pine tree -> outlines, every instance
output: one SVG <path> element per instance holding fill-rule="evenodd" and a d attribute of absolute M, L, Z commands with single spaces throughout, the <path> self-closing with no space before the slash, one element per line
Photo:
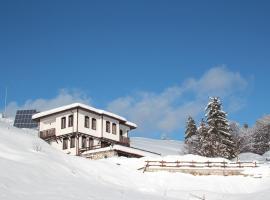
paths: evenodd
<path fill-rule="evenodd" d="M 196 124 L 193 118 L 189 116 L 186 124 L 185 139 L 186 149 L 188 153 L 193 154 L 197 154 L 197 147 L 199 142 L 198 140 L 197 133 L 197 129 Z"/>
<path fill-rule="evenodd" d="M 202 119 L 200 124 L 198 128 L 197 135 L 198 133 L 198 143 L 197 150 L 198 154 L 202 156 L 206 156 L 211 154 L 210 152 L 212 148 L 210 142 L 209 144 L 209 139 L 208 128 L 204 120 L 205 119 Z"/>
<path fill-rule="evenodd" d="M 208 133 L 206 138 L 210 139 L 209 140 L 203 142 L 207 142 L 206 146 L 212 147 L 211 148 L 207 150 L 206 154 L 211 157 L 215 157 L 219 156 L 227 158 L 231 158 L 235 157 L 235 149 L 234 144 L 230 130 L 229 124 L 227 118 L 227 114 L 223 111 L 222 110 L 222 104 L 219 98 L 217 97 L 211 97 L 209 102 L 206 108 L 206 113 L 207 121 L 209 128 Z"/>
<path fill-rule="evenodd" d="M 189 116 L 187 121 L 186 124 L 185 139 L 185 141 L 189 138 L 196 134 L 197 129 L 196 124 L 194 120 L 191 116 Z"/>

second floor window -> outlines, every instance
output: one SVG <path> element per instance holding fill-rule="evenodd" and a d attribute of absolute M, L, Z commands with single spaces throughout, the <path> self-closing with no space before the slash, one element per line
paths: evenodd
<path fill-rule="evenodd" d="M 85 116 L 85 123 L 84 124 L 85 128 L 89 128 L 89 117 L 87 116 Z"/>
<path fill-rule="evenodd" d="M 116 130 L 117 127 L 115 123 L 113 123 L 112 126 L 112 134 L 116 134 L 117 128 Z"/>
<path fill-rule="evenodd" d="M 61 129 L 67 128 L 66 127 L 66 117 L 62 117 L 61 120 Z"/>
<path fill-rule="evenodd" d="M 123 131 L 124 130 L 120 129 L 120 134 L 121 138 L 123 135 Z"/>
<path fill-rule="evenodd" d="M 92 118 L 92 129 L 95 130 L 96 130 L 96 119 L 94 118 Z"/>
<path fill-rule="evenodd" d="M 73 115 L 70 115 L 68 118 L 68 127 L 72 127 L 73 125 Z"/>
<path fill-rule="evenodd" d="M 106 121 L 106 132 L 110 133 L 110 122 L 108 121 Z"/>

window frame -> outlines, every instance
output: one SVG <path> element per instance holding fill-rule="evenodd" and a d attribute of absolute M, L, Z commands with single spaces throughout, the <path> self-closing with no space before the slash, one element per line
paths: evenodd
<path fill-rule="evenodd" d="M 90 126 L 90 117 L 89 116 L 85 116 L 84 119 L 84 126 L 85 128 L 89 128 Z"/>
<path fill-rule="evenodd" d="M 92 118 L 91 121 L 92 122 L 91 125 L 91 129 L 93 130 L 97 130 L 97 122 L 96 118 Z"/>
<path fill-rule="evenodd" d="M 74 121 L 74 117 L 73 114 L 71 115 L 69 115 L 68 118 L 68 127 L 73 127 L 74 122 L 73 124 Z"/>
<path fill-rule="evenodd" d="M 106 132 L 109 133 L 111 132 L 110 128 L 111 130 L 111 122 L 110 121 L 106 121 L 106 125 L 105 129 L 106 127 Z"/>
<path fill-rule="evenodd" d="M 112 134 L 116 135 L 117 133 L 117 124 L 116 123 L 112 123 Z"/>
<path fill-rule="evenodd" d="M 69 149 L 68 148 L 68 140 L 70 139 L 66 138 L 63 138 L 63 150 Z"/>
<path fill-rule="evenodd" d="M 71 136 L 70 139 L 70 148 L 75 148 L 75 144 L 76 138 L 75 136 Z"/>
<path fill-rule="evenodd" d="M 82 136 L 81 139 L 81 148 L 86 148 L 87 146 L 87 138 L 84 136 Z"/>
<path fill-rule="evenodd" d="M 65 129 L 66 127 L 66 117 L 62 117 L 61 120 L 61 129 Z"/>
<path fill-rule="evenodd" d="M 94 139 L 93 138 L 89 138 L 88 142 L 89 146 L 90 151 L 92 148 L 93 150 L 94 143 Z"/>
<path fill-rule="evenodd" d="M 120 137 L 123 137 L 123 131 L 124 130 L 120 129 L 120 134 L 119 132 Z"/>

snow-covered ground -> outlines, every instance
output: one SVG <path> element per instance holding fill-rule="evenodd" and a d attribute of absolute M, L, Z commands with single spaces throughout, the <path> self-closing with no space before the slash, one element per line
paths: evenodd
<path fill-rule="evenodd" d="M 161 140 L 146 138 L 135 137 L 131 137 L 131 146 L 134 147 L 147 150 L 150 151 L 162 154 L 163 156 L 168 155 L 183 155 L 184 153 L 184 144 L 182 141 L 168 140 Z"/>
<path fill-rule="evenodd" d="M 125 158 L 114 158 L 95 161 L 73 156 L 66 155 L 59 151 L 54 149 L 36 136 L 36 132 L 31 130 L 23 130 L 12 127 L 11 123 L 7 121 L 0 121 L 0 199 L 7 200 L 76 200 L 81 199 L 90 200 L 106 200 L 119 199 L 136 200 L 140 199 L 151 200 L 192 200 L 200 199 L 196 197 L 204 197 L 208 200 L 220 200 L 224 199 L 237 200 L 264 200 L 269 199 L 270 193 L 270 167 L 266 164 L 260 168 L 256 168 L 254 174 L 259 172 L 263 174 L 262 178 L 257 178 L 238 176 L 227 177 L 219 176 L 193 176 L 188 174 L 164 172 L 148 173 L 143 173 L 137 169 L 144 165 L 144 160 L 152 158 L 131 159 Z M 181 143 L 174 141 L 143 139 L 144 138 L 133 138 L 132 141 L 133 146 L 159 152 L 166 156 L 161 159 L 205 159 L 197 156 L 187 155 L 181 156 Z"/>

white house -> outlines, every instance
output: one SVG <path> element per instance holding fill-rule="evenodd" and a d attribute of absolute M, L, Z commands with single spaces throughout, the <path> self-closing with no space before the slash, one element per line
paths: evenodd
<path fill-rule="evenodd" d="M 137 127 L 137 125 L 118 115 L 102 110 L 98 109 L 79 103 L 72 104 L 42 112 L 33 115 L 32 119 L 38 122 L 39 126 L 39 136 L 53 146 L 69 154 L 76 155 L 81 155 L 83 152 L 106 147 L 116 144 L 128 147 L 130 146 L 129 136 L 129 132 Z"/>

